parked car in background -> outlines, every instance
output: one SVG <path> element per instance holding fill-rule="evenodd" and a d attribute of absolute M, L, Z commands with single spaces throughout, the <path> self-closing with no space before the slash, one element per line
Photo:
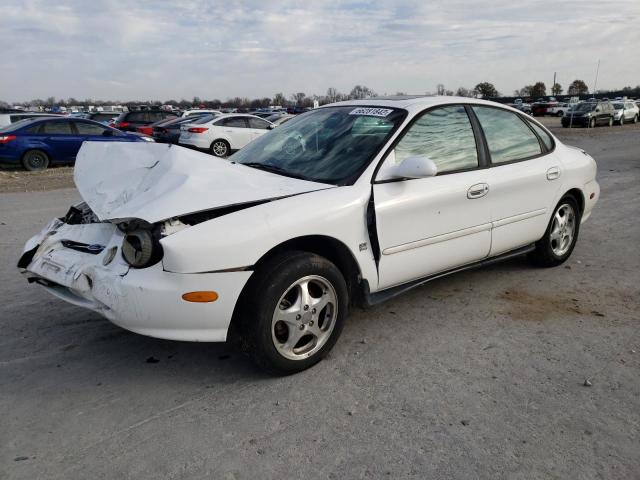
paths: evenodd
<path fill-rule="evenodd" d="M 625 123 L 637 123 L 639 116 L 639 109 L 637 105 L 633 101 L 629 100 L 621 100 L 612 102 L 614 110 L 614 121 L 622 125 Z"/>
<path fill-rule="evenodd" d="M 518 102 L 511 105 L 512 107 L 517 109 L 521 111 L 526 114 L 530 115 L 532 113 L 531 104 L 522 102 Z"/>
<path fill-rule="evenodd" d="M 599 196 L 595 160 L 582 150 L 564 145 L 539 123 L 519 111 L 490 102 L 458 97 L 409 98 L 390 100 L 367 99 L 324 106 L 291 121 L 252 142 L 227 161 L 160 144 L 146 146 L 87 143 L 80 153 L 74 179 L 84 202 L 71 208 L 68 215 L 54 219 L 26 244 L 17 266 L 30 282 L 71 303 L 91 309 L 124 328 L 154 337 L 184 341 L 222 341 L 233 337 L 261 368 L 275 374 L 291 374 L 313 366 L 331 350 L 343 329 L 351 304 L 373 305 L 447 274 L 527 254 L 534 265 L 553 268 L 568 260 Z M 540 281 L 555 275 L 548 270 L 539 270 Z M 468 280 L 475 286 L 482 274 Z"/>
<path fill-rule="evenodd" d="M 265 118 L 267 120 L 271 122 L 275 125 L 278 126 L 296 117 L 295 115 L 292 115 L 284 113 L 278 113 Z"/>
<path fill-rule="evenodd" d="M 544 116 L 550 113 L 549 111 L 558 103 L 555 102 L 536 102 L 531 105 L 532 116 Z"/>
<path fill-rule="evenodd" d="M 109 125 L 115 121 L 121 114 L 121 112 L 109 111 L 104 111 L 100 112 L 90 112 L 86 118 L 91 120 L 96 121 L 105 125 Z"/>
<path fill-rule="evenodd" d="M 564 115 L 561 120 L 562 126 L 565 128 L 572 126 L 582 126 L 592 128 L 598 125 L 605 125 L 612 126 L 614 118 L 614 111 L 613 107 L 609 101 L 596 101 L 594 102 L 584 102 L 577 104 Z"/>
<path fill-rule="evenodd" d="M 183 112 L 181 116 L 184 117 L 188 117 L 196 115 L 208 114 L 213 115 L 221 115 L 222 113 L 221 111 L 213 109 L 190 109 L 192 110 L 187 110 Z"/>
<path fill-rule="evenodd" d="M 206 114 L 195 114 L 190 116 L 173 119 L 163 120 L 152 125 L 152 130 L 151 134 L 156 142 L 165 143 L 177 144 L 180 136 L 181 131 L 180 129 L 181 125 L 189 123 L 194 124 L 204 123 L 213 119 L 216 115 Z"/>
<path fill-rule="evenodd" d="M 118 130 L 136 132 L 138 127 L 149 125 L 163 119 L 178 118 L 178 114 L 169 111 L 161 110 L 143 110 L 141 111 L 136 111 L 124 112 L 119 115 L 112 126 Z"/>
<path fill-rule="evenodd" d="M 559 103 L 554 104 L 548 108 L 546 113 L 549 115 L 553 115 L 558 117 L 562 117 L 569 109 L 569 105 L 570 104 L 561 102 Z"/>
<path fill-rule="evenodd" d="M 64 117 L 60 118 L 51 118 L 45 117 L 28 119 L 22 121 L 0 129 L 0 163 L 14 165 L 22 165 L 25 169 L 33 171 L 46 169 L 49 165 L 67 163 L 73 163 L 83 142 L 88 140 L 95 141 L 101 141 L 134 142 L 143 141 L 138 135 L 122 132 L 94 121 L 84 119 Z"/>
<path fill-rule="evenodd" d="M 61 115 L 55 114 L 46 113 L 18 112 L 12 113 L 0 113 L 0 128 L 26 119 L 35 118 L 47 117 L 51 118 L 62 117 Z"/>
<path fill-rule="evenodd" d="M 181 133 L 179 139 L 179 144 L 207 151 L 218 157 L 225 157 L 242 148 L 250 142 L 275 127 L 271 122 L 252 115 L 244 114 L 223 114 L 203 123 L 189 123 L 181 125 Z"/>

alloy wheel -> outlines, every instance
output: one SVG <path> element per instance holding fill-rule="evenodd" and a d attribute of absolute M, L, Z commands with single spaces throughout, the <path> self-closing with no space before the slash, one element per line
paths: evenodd
<path fill-rule="evenodd" d="M 566 254 L 572 244 L 575 235 L 576 221 L 575 213 L 573 207 L 567 203 L 563 203 L 555 212 L 550 234 L 551 249 L 557 257 L 561 257 Z"/>
<path fill-rule="evenodd" d="M 226 143 L 222 141 L 218 141 L 213 144 L 212 148 L 213 152 L 216 156 L 223 157 L 227 155 L 228 151 L 228 149 Z"/>
<path fill-rule="evenodd" d="M 326 343 L 330 337 L 335 326 L 338 313 L 338 301 L 336 291 L 330 282 L 323 277 L 315 275 L 303 277 L 289 286 L 278 302 L 272 318 L 271 333 L 273 344 L 280 355 L 291 360 L 305 360 L 320 350 Z"/>

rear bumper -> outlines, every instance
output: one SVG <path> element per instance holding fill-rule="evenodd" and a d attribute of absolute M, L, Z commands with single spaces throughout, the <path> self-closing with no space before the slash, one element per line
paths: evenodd
<path fill-rule="evenodd" d="M 123 234 L 112 224 L 67 225 L 55 219 L 38 235 L 27 242 L 25 252 L 36 251 L 21 272 L 33 282 L 39 283 L 51 294 L 72 304 L 93 310 L 123 328 L 141 334 L 159 338 L 188 341 L 225 341 L 236 302 L 252 272 L 248 271 L 190 274 L 178 274 L 164 271 L 161 262 L 151 267 L 143 269 L 131 269 L 122 258 L 120 251 Z M 104 251 L 96 255 L 74 250 L 62 245 L 61 240 L 70 238 L 83 243 L 105 245 Z M 196 303 L 184 301 L 181 296 L 188 291 L 217 291 L 218 297 L 217 301 L 206 303 Z M 116 255 L 111 262 L 104 266 L 105 258 L 113 247 L 117 249 Z"/>
<path fill-rule="evenodd" d="M 195 137 L 191 137 L 185 138 L 182 134 L 179 138 L 179 144 L 184 146 L 198 149 L 203 150 L 208 150 L 210 146 L 210 141 L 206 138 L 202 138 L 201 136 Z"/>

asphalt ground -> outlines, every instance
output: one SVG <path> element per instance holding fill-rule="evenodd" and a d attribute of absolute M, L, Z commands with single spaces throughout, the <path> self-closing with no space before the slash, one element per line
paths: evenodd
<path fill-rule="evenodd" d="M 575 252 L 565 265 L 551 269 L 532 268 L 524 258 L 440 279 L 369 310 L 353 310 L 340 340 L 327 359 L 308 371 L 285 378 L 267 377 L 226 344 L 181 343 L 148 338 L 124 331 L 93 313 L 57 300 L 21 277 L 14 267 L 25 240 L 80 197 L 73 188 L 0 194 L 0 479 L 298 479 L 405 478 L 428 479 L 640 479 L 640 221 L 640 125 L 563 130 L 555 119 L 543 119 L 564 142 L 584 148 L 598 160 L 601 198 L 589 221 L 583 225 Z"/>

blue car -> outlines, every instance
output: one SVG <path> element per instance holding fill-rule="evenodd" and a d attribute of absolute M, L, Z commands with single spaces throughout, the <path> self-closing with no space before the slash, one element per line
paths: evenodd
<path fill-rule="evenodd" d="M 81 146 L 84 141 L 110 141 L 133 142 L 145 141 L 141 136 L 120 131 L 94 121 L 76 118 L 34 118 L 20 121 L 0 129 L 0 164 L 21 165 L 26 169 L 31 171 L 42 170 L 53 164 L 71 164 L 75 162 L 76 156 Z"/>

